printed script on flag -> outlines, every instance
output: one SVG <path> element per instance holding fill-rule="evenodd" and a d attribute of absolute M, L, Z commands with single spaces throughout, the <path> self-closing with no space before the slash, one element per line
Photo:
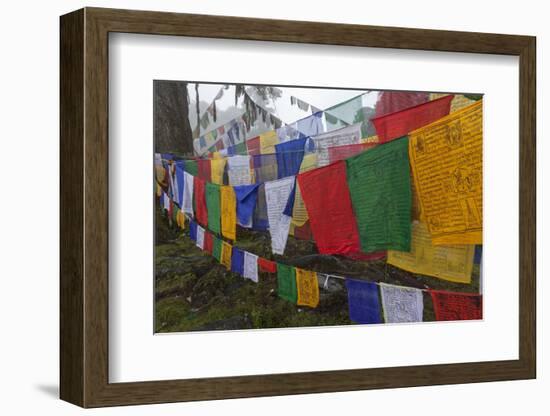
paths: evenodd
<path fill-rule="evenodd" d="M 427 223 L 434 245 L 453 244 L 482 244 L 482 101 L 477 102 L 410 134 L 409 150 L 414 179 L 420 202 L 422 215 Z"/>
<path fill-rule="evenodd" d="M 475 245 L 458 245 L 434 246 L 431 241 L 431 238 L 426 225 L 415 220 L 412 225 L 412 229 L 411 252 L 398 251 L 388 250 L 387 257 L 387 262 L 397 267 L 413 273 L 421 274 L 431 276 L 450 281 L 462 283 L 470 283 L 475 249 Z"/>

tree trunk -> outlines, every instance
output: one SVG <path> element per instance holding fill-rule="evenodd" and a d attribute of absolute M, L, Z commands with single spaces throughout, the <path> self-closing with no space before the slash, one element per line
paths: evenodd
<path fill-rule="evenodd" d="M 193 139 L 192 132 L 188 117 L 189 108 L 187 86 L 187 82 L 175 81 L 154 81 L 154 144 L 155 152 L 160 153 L 174 153 L 189 156 L 193 156 Z"/>

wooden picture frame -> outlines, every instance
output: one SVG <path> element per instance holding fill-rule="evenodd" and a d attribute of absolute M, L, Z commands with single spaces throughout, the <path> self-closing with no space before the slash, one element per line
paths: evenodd
<path fill-rule="evenodd" d="M 60 395 L 62 399 L 83 407 L 92 407 L 342 391 L 536 378 L 536 373 L 536 274 L 536 219 L 535 136 L 536 120 L 535 37 L 523 36 L 275 20 L 92 8 L 85 8 L 63 16 L 60 20 L 60 82 L 61 198 L 60 291 Z M 519 224 L 519 360 L 514 360 L 281 374 L 123 383 L 109 383 L 108 372 L 108 67 L 108 35 L 115 32 L 286 42 L 508 55 L 518 56 L 520 69 L 519 114 L 520 195 Z"/>

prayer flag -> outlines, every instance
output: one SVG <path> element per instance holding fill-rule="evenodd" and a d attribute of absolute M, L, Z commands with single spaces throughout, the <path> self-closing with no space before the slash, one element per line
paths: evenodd
<path fill-rule="evenodd" d="M 423 295 L 421 290 L 414 288 L 398 286 L 380 283 L 380 291 L 385 323 L 418 322 L 423 321 Z"/>
<path fill-rule="evenodd" d="M 314 136 L 323 133 L 325 130 L 323 124 L 323 112 L 319 112 L 315 113 L 308 117 L 301 119 L 296 122 L 292 124 L 292 127 L 299 131 L 305 136 Z"/>
<path fill-rule="evenodd" d="M 253 156 L 253 162 L 254 172 L 256 183 L 261 183 L 270 181 L 278 179 L 278 167 L 277 158 L 275 154 L 262 154 Z"/>
<path fill-rule="evenodd" d="M 207 181 L 205 191 L 205 197 L 207 210 L 208 220 L 208 228 L 213 232 L 217 234 L 221 234 L 221 225 L 220 223 L 221 211 L 220 204 L 221 206 L 220 197 L 220 185 L 215 184 Z"/>
<path fill-rule="evenodd" d="M 260 154 L 260 136 L 256 136 L 258 137 L 251 138 L 246 141 L 247 150 L 249 155 L 256 155 Z"/>
<path fill-rule="evenodd" d="M 349 125 L 350 124 L 357 123 L 363 121 L 364 117 L 362 108 L 363 106 L 363 97 L 364 93 L 343 102 L 335 105 L 325 110 L 325 113 L 330 115 L 340 120 Z M 327 120 L 328 122 L 329 118 L 328 116 Z"/>
<path fill-rule="evenodd" d="M 260 153 L 265 154 L 271 154 L 275 153 L 275 146 L 278 142 L 278 136 L 276 130 L 273 130 L 260 134 L 259 138 L 260 146 Z"/>
<path fill-rule="evenodd" d="M 194 177 L 190 174 L 188 172 L 184 172 L 184 180 L 183 201 L 182 208 L 184 212 L 190 214 L 192 217 L 194 212 L 193 207 L 194 183 Z"/>
<path fill-rule="evenodd" d="M 410 251 L 411 227 L 411 197 L 410 174 L 408 155 L 408 138 L 405 137 L 376 147 L 346 160 L 347 168 L 347 180 L 360 237 L 362 251 L 366 253 L 389 249 L 404 251 Z"/>
<path fill-rule="evenodd" d="M 362 136 L 360 123 L 345 127 L 312 137 L 312 139 L 315 144 L 315 151 L 317 155 L 317 160 L 318 166 L 325 166 L 329 164 L 329 148 L 336 146 L 359 144 Z"/>
<path fill-rule="evenodd" d="M 261 257 L 258 257 L 258 265 L 261 271 L 269 273 L 277 273 L 277 263 Z"/>
<path fill-rule="evenodd" d="M 345 283 L 348 293 L 348 298 L 349 314 L 350 320 L 360 324 L 376 324 L 381 323 L 380 310 L 380 305 L 378 292 L 378 288 L 376 283 L 361 280 L 347 279 L 346 278 Z"/>
<path fill-rule="evenodd" d="M 221 231 L 222 235 L 228 239 L 232 240 L 236 240 L 236 200 L 235 193 L 233 187 L 229 186 L 220 186 L 221 210 Z"/>
<path fill-rule="evenodd" d="M 232 247 L 232 245 L 222 240 L 221 245 L 221 258 L 220 263 L 224 265 L 228 271 L 229 270 L 231 269 Z"/>
<path fill-rule="evenodd" d="M 246 251 L 245 250 L 244 255 L 243 276 L 246 278 L 251 280 L 257 283 L 258 281 L 258 256 Z"/>
<path fill-rule="evenodd" d="M 329 163 L 333 163 L 337 161 L 344 160 L 351 157 L 356 155 L 376 146 L 378 143 L 357 143 L 359 144 L 342 145 L 328 148 Z"/>
<path fill-rule="evenodd" d="M 293 140 L 275 145 L 277 162 L 278 178 L 283 178 L 298 175 L 304 155 L 304 151 L 307 138 Z"/>
<path fill-rule="evenodd" d="M 198 222 L 203 226 L 207 226 L 208 222 L 208 218 L 206 202 L 205 193 L 205 181 L 196 176 L 194 178 L 194 193 L 195 211 L 195 215 Z"/>
<path fill-rule="evenodd" d="M 453 96 L 447 96 L 431 101 L 393 113 L 378 117 L 376 117 L 371 120 L 375 127 L 380 143 L 384 143 L 391 140 L 404 136 L 413 131 L 434 122 L 439 119 L 448 115 L 450 110 L 450 104 Z"/>
<path fill-rule="evenodd" d="M 278 262 L 277 268 L 278 296 L 283 299 L 295 304 L 297 301 L 297 296 L 296 275 L 295 268 L 291 266 L 279 263 Z"/>
<path fill-rule="evenodd" d="M 437 321 L 477 320 L 482 319 L 482 296 L 477 294 L 450 292 L 431 290 L 430 293 L 433 302 L 435 315 Z"/>
<path fill-rule="evenodd" d="M 199 159 L 198 161 L 197 159 L 198 172 L 198 176 L 202 179 L 207 182 L 210 182 L 212 177 L 211 176 L 211 160 L 209 159 Z"/>
<path fill-rule="evenodd" d="M 177 198 L 177 201 L 181 208 L 182 206 L 183 208 L 183 204 L 184 196 L 183 198 L 185 182 L 184 173 L 185 175 L 184 167 L 181 165 L 176 164 L 175 169 L 176 184 L 177 190 L 176 194 Z"/>
<path fill-rule="evenodd" d="M 228 168 L 228 174 L 229 184 L 233 186 L 251 184 L 250 156 L 239 155 L 235 155 L 228 158 L 227 162 Z"/>
<path fill-rule="evenodd" d="M 189 231 L 190 233 L 190 239 L 195 242 L 196 242 L 197 238 L 197 225 L 196 221 L 191 220 L 190 223 Z"/>
<path fill-rule="evenodd" d="M 255 185 L 243 185 L 234 187 L 236 197 L 237 207 L 237 220 L 238 224 L 244 227 L 252 227 L 252 217 L 256 203 L 258 189 L 258 185 L 254 184 Z"/>
<path fill-rule="evenodd" d="M 357 225 L 347 184 L 346 171 L 346 165 L 343 160 L 331 165 L 300 174 L 298 180 L 301 194 L 307 210 L 313 236 L 320 254 L 346 254 L 357 253 L 361 251 L 361 247 Z"/>
<path fill-rule="evenodd" d="M 204 245 L 203 249 L 207 252 L 211 254 L 213 254 L 213 236 L 211 232 L 206 231 L 204 237 Z"/>
<path fill-rule="evenodd" d="M 410 134 L 410 143 L 409 150 L 413 175 L 422 213 L 432 238 L 432 243 L 436 245 L 455 244 L 482 244 L 482 213 L 483 209 L 482 192 L 482 100 L 477 102 Z"/>
<path fill-rule="evenodd" d="M 231 267 L 231 272 L 238 274 L 242 276 L 244 275 L 244 252 L 241 250 L 235 247 L 232 248 Z"/>
<path fill-rule="evenodd" d="M 288 236 L 291 218 L 282 213 L 285 208 L 294 183 L 295 177 L 291 177 L 265 183 L 265 192 L 268 218 L 269 222 L 269 231 L 271 236 L 272 250 L 273 253 L 282 255 L 284 252 Z"/>
<path fill-rule="evenodd" d="M 196 245 L 199 249 L 203 250 L 204 246 L 204 236 L 205 232 L 204 228 L 199 225 L 197 226 Z"/>
<path fill-rule="evenodd" d="M 319 289 L 317 276 L 317 272 L 295 268 L 297 292 L 297 304 L 314 308 L 318 306 L 319 300 Z"/>
<path fill-rule="evenodd" d="M 193 176 L 197 176 L 198 174 L 198 165 L 196 160 L 186 160 L 185 163 L 184 168 L 186 172 Z"/>
<path fill-rule="evenodd" d="M 259 231 L 266 231 L 269 226 L 267 210 L 265 191 L 265 184 L 261 183 L 258 188 L 256 205 L 254 209 L 252 229 Z"/>
<path fill-rule="evenodd" d="M 378 117 L 410 108 L 429 101 L 430 100 L 429 93 L 423 92 L 400 92 L 384 91 L 379 93 L 375 107 L 375 117 Z"/>
<path fill-rule="evenodd" d="M 226 159 L 222 158 L 216 158 L 211 160 L 211 174 L 212 182 L 216 184 L 221 185 L 223 184 L 223 181 L 224 171 L 226 163 Z"/>
<path fill-rule="evenodd" d="M 222 241 L 219 237 L 213 236 L 212 253 L 213 257 L 219 262 L 221 263 L 222 245 Z"/>
<path fill-rule="evenodd" d="M 412 224 L 412 229 L 411 252 L 389 250 L 387 261 L 388 263 L 412 273 L 426 275 L 436 277 L 440 279 L 463 283 L 470 283 L 471 279 L 473 264 L 473 260 L 475 249 L 475 245 L 459 245 L 433 246 L 427 226 L 423 223 L 415 221 Z"/>

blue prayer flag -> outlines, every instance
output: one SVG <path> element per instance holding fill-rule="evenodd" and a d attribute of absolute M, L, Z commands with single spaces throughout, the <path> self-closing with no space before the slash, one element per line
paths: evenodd
<path fill-rule="evenodd" d="M 301 139 L 292 140 L 275 145 L 278 170 L 278 177 L 279 179 L 291 176 L 296 176 L 299 172 L 304 155 L 304 150 L 307 138 L 303 138 Z"/>
<path fill-rule="evenodd" d="M 290 193 L 288 198 L 287 203 L 283 211 L 283 215 L 285 215 L 289 217 L 292 217 L 295 198 L 296 190 L 296 181 L 295 179 L 293 187 Z"/>
<path fill-rule="evenodd" d="M 197 225 L 196 221 L 192 220 L 191 219 L 189 228 L 190 230 L 190 236 L 191 240 L 196 242 L 197 236 Z"/>
<path fill-rule="evenodd" d="M 236 195 L 237 205 L 237 218 L 239 225 L 244 226 L 250 226 L 256 203 L 257 198 L 258 184 L 253 184 L 251 185 L 245 185 L 235 186 L 234 189 Z"/>
<path fill-rule="evenodd" d="M 372 282 L 350 279 L 346 279 L 345 283 L 348 293 L 349 314 L 350 320 L 360 324 L 372 324 L 381 323 L 380 310 L 380 305 L 377 284 Z"/>
<path fill-rule="evenodd" d="M 240 275 L 244 275 L 244 251 L 241 250 L 233 246 L 232 250 L 231 265 L 231 272 L 236 273 Z"/>

